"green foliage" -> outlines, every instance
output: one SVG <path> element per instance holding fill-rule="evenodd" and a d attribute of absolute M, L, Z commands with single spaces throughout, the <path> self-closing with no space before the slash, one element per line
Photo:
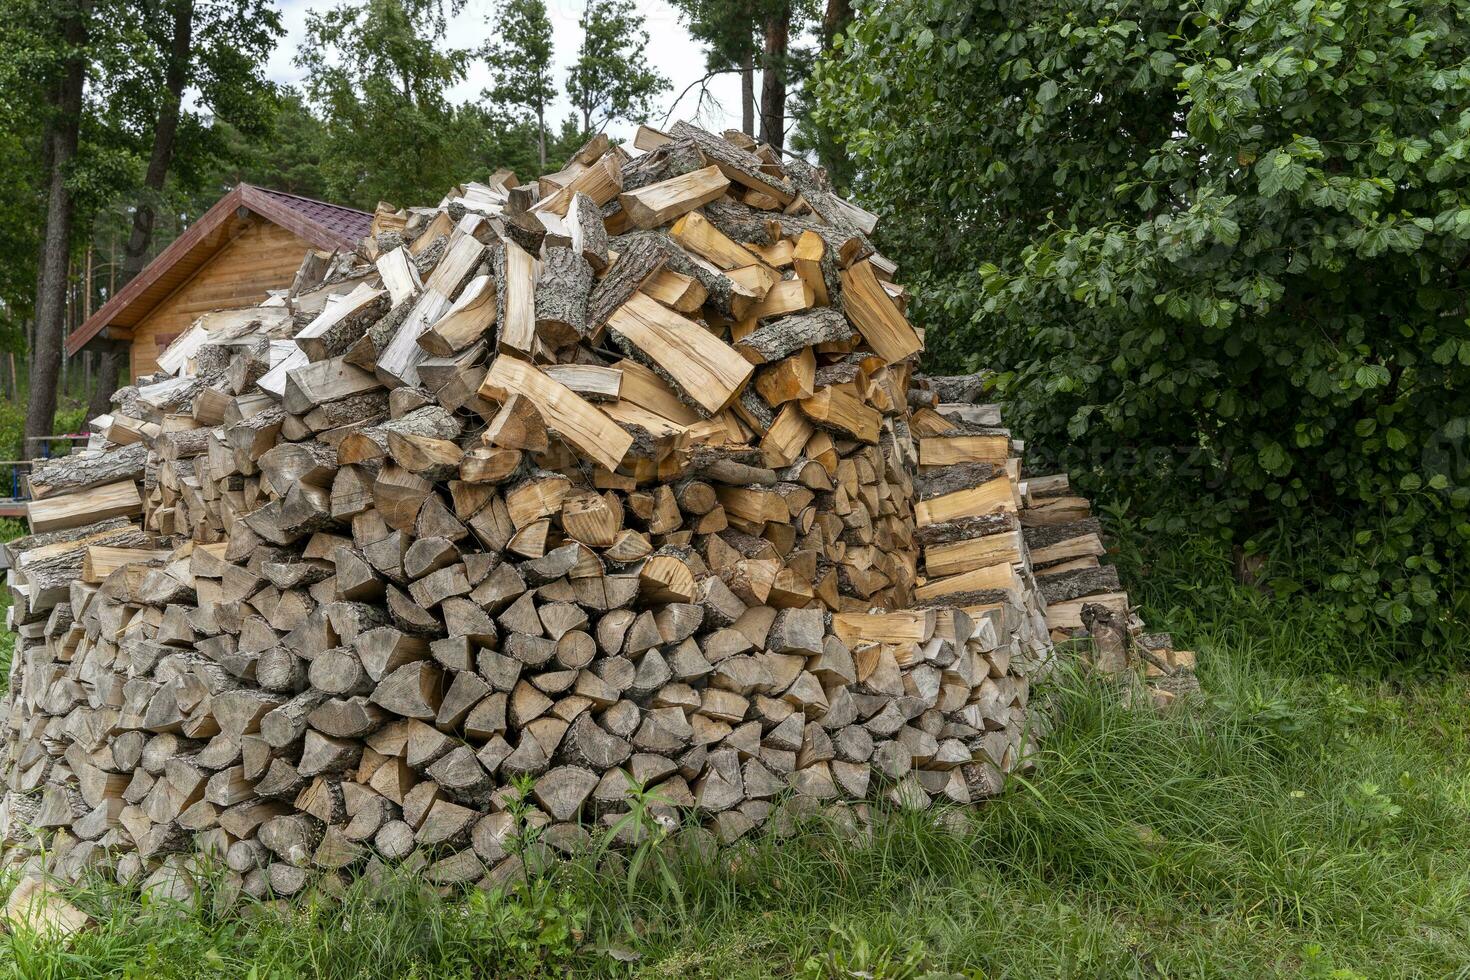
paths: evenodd
<path fill-rule="evenodd" d="M 666 817 L 660 819 L 656 807 L 668 807 L 668 801 L 657 788 L 650 789 L 625 773 L 627 785 L 626 802 L 627 812 L 616 820 L 603 838 L 600 850 L 603 860 L 611 860 L 617 852 L 611 850 L 616 846 L 631 846 L 626 865 L 626 886 L 630 897 L 646 876 L 652 874 L 665 899 L 682 915 L 685 910 L 684 894 L 679 882 L 677 845 L 670 842 L 676 825 Z"/>
<path fill-rule="evenodd" d="M 492 15 L 493 36 L 480 52 L 492 74 L 492 86 L 483 94 L 504 113 L 512 114 L 517 110 L 531 114 L 535 121 L 539 155 L 538 166 L 544 168 L 547 158 L 545 146 L 545 110 L 556 94 L 552 73 L 552 31 L 544 0 L 506 0 Z"/>
<path fill-rule="evenodd" d="M 570 114 L 564 118 L 558 131 L 548 133 L 547 144 L 548 159 L 552 167 L 563 167 L 570 159 L 587 141 L 588 135 L 581 127 L 576 117 Z M 536 173 L 528 169 L 518 172 L 527 173 Z"/>
<path fill-rule="evenodd" d="M 77 434 L 84 433 L 87 419 L 86 406 L 79 405 L 68 407 L 60 408 L 56 414 L 54 427 L 57 434 Z"/>
<path fill-rule="evenodd" d="M 219 122 L 258 137 L 268 130 L 277 90 L 265 77 L 265 62 L 283 31 L 279 12 L 270 0 L 217 0 L 184 4 L 181 0 L 108 0 L 98 19 L 115 18 L 95 44 L 87 99 L 99 127 L 115 134 L 120 141 L 115 148 L 136 157 L 139 177 L 151 151 L 160 110 L 171 97 L 166 86 L 178 11 L 187 13 L 190 26 L 190 51 L 183 75 L 190 94 L 183 99 L 169 170 L 182 185 L 195 188 L 207 175 L 210 160 L 221 150 Z M 95 199 L 99 207 L 109 200 L 106 192 Z"/>
<path fill-rule="evenodd" d="M 17 398 L 0 400 L 0 460 L 19 460 L 28 459 L 37 453 L 23 451 L 23 435 L 27 395 L 24 387 Z M 71 393 L 61 392 L 54 428 L 54 434 L 76 433 L 84 430 L 86 418 L 85 392 Z M 11 472 L 9 467 L 0 467 L 0 497 L 11 496 Z M 51 445 L 52 455 L 63 453 L 67 450 L 67 443 L 56 442 Z"/>
<path fill-rule="evenodd" d="M 219 914 L 227 895 L 218 872 L 201 875 L 203 901 L 193 906 L 148 901 L 97 880 L 87 882 L 73 900 L 99 920 L 99 927 L 65 945 L 21 932 L 0 939 L 0 961 L 21 977 L 205 978 L 297 978 L 319 980 L 357 980 L 361 978 L 461 978 L 491 976 L 544 977 L 565 975 L 577 951 L 588 915 L 580 893 L 551 878 L 443 899 L 411 873 L 386 871 L 383 875 L 357 881 L 338 897 L 315 896 L 278 908 L 248 905 L 243 914 Z"/>
<path fill-rule="evenodd" d="M 36 261 L 39 245 L 31 199 L 36 189 L 34 163 L 39 141 L 37 132 L 0 126 L 0 253 L 8 257 L 0 267 L 0 347 L 11 352 L 23 349 L 23 325 L 32 310 L 36 280 Z M 10 107 L 0 100 L 0 117 L 8 113 Z"/>
<path fill-rule="evenodd" d="M 24 436 L 25 404 L 21 399 L 7 400 L 0 401 L 0 457 L 9 460 L 19 460 L 27 458 L 22 449 Z M 4 484 L 0 488 L 0 496 L 10 496 L 10 487 L 8 467 L 0 475 L 4 480 Z"/>
<path fill-rule="evenodd" d="M 1347 4 L 1325 0 L 1214 0 L 1185 12 L 1169 1 L 1072 0 L 1054 5 L 988 0 L 958 4 L 873 4 L 851 26 L 819 79 L 822 119 L 847 132 L 873 206 L 884 209 L 885 246 L 917 273 L 915 315 L 929 326 L 935 367 L 997 367 L 1001 394 L 1031 441 L 1093 489 L 1106 485 L 1154 518 L 1157 534 L 1207 527 L 1252 549 L 1288 542 L 1310 527 L 1337 539 L 1336 556 L 1311 587 L 1327 591 L 1351 621 L 1393 626 L 1406 647 L 1430 642 L 1466 615 L 1461 579 L 1470 566 L 1470 393 L 1470 331 L 1464 312 L 1470 281 L 1470 112 L 1470 36 L 1465 5 L 1437 0 Z"/>
<path fill-rule="evenodd" d="M 822 89 L 814 74 L 816 57 L 829 57 L 853 18 L 853 4 L 848 0 L 832 0 L 826 5 L 821 24 L 821 49 L 812 57 L 803 59 L 801 83 L 793 113 L 796 122 L 790 140 L 793 149 L 813 157 L 824 168 L 833 187 L 843 196 L 853 196 L 858 172 L 844 144 L 842 131 L 834 127 L 831 118 L 816 111 Z"/>
<path fill-rule="evenodd" d="M 577 59 L 569 71 L 566 85 L 568 97 L 581 116 L 583 132 L 590 134 L 600 132 L 615 121 L 642 121 L 651 114 L 655 98 L 671 88 L 667 78 L 649 67 L 644 56 L 649 40 L 642 17 L 630 0 L 589 0 L 579 21 L 583 36 Z"/>
<path fill-rule="evenodd" d="M 267 128 L 261 134 L 243 130 L 222 121 L 215 123 L 220 144 L 211 172 L 202 183 L 206 189 L 190 213 L 198 214 L 200 205 L 206 207 L 217 199 L 220 188 L 233 186 L 242 181 L 311 197 L 322 198 L 330 194 L 323 172 L 325 126 L 312 112 L 299 92 L 288 88 L 279 92 L 271 111 Z"/>
<path fill-rule="evenodd" d="M 370 209 L 381 199 L 399 203 L 437 199 L 454 180 L 478 177 L 485 168 L 476 154 L 483 122 L 479 114 L 458 109 L 447 101 L 446 90 L 464 77 L 469 55 L 468 50 L 442 46 L 448 32 L 444 0 L 351 0 L 327 11 L 308 14 L 307 33 L 295 60 L 308 74 L 305 87 L 309 102 L 322 118 L 324 130 L 320 168 L 329 197 Z"/>
<path fill-rule="evenodd" d="M 1374 619 L 1358 624 L 1345 619 L 1333 596 L 1300 588 L 1299 583 L 1322 580 L 1336 561 L 1340 544 L 1330 527 L 1301 528 L 1290 541 L 1278 539 L 1275 547 L 1254 556 L 1261 560 L 1259 587 L 1220 587 L 1232 580 L 1235 564 L 1231 547 L 1208 528 L 1162 536 L 1152 530 L 1152 521 L 1122 506 L 1104 506 L 1103 517 L 1115 559 L 1132 595 L 1157 611 L 1148 622 L 1167 622 L 1189 634 L 1208 632 L 1213 643 L 1235 648 L 1248 648 L 1274 672 L 1312 676 L 1352 671 L 1375 675 L 1393 668 L 1402 651 L 1398 648 L 1399 630 L 1389 623 Z M 1453 671 L 1463 666 L 1463 650 L 1470 646 L 1470 631 L 1449 624 L 1445 640 L 1423 647 L 1413 661 L 1414 669 L 1429 674 Z"/>
<path fill-rule="evenodd" d="M 822 954 L 809 957 L 795 976 L 801 980 L 941 980 L 959 975 L 932 970 L 929 966 L 927 954 L 922 944 L 910 945 L 901 950 L 890 944 L 875 946 L 857 930 L 850 927 L 832 926 L 827 948 Z"/>
<path fill-rule="evenodd" d="M 87 237 L 98 230 L 99 268 L 103 249 L 111 260 L 126 238 L 151 150 L 160 110 L 172 97 L 165 85 L 177 11 L 189 12 L 190 46 L 183 76 L 188 91 L 181 106 L 169 173 L 170 190 L 148 200 L 161 215 L 178 214 L 178 196 L 195 194 L 211 182 L 213 162 L 226 148 L 224 134 L 236 131 L 261 136 L 274 103 L 275 89 L 264 77 L 264 63 L 281 30 L 279 14 L 270 0 L 214 0 L 185 5 L 179 0 L 91 0 L 85 56 L 87 71 L 78 153 L 65 177 L 77 210 L 74 248 L 79 258 Z M 41 139 L 46 121 L 46 93 L 65 50 L 55 37 L 53 13 L 65 5 L 41 0 L 14 0 L 0 6 L 0 252 L 7 257 L 0 270 L 0 343 L 18 353 L 23 347 L 21 327 L 31 314 L 45 205 L 42 192 L 47 176 Z M 219 193 L 209 187 L 210 204 Z"/>
<path fill-rule="evenodd" d="M 672 0 L 672 4 L 679 12 L 693 38 L 705 46 L 707 69 L 712 72 L 737 70 L 747 59 L 753 59 L 760 48 L 758 27 L 763 16 L 769 12 L 767 0 L 761 0 L 760 4 L 734 4 L 717 0 Z"/>
<path fill-rule="evenodd" d="M 58 16 L 76 0 L 15 0 L 0 5 L 0 245 L 6 258 L 0 273 L 0 329 L 6 349 L 19 352 L 24 349 L 24 326 L 33 314 L 48 173 L 42 139 L 49 117 L 47 93 L 52 91 L 68 49 L 57 34 Z M 80 145 L 66 180 L 77 199 L 78 214 L 87 216 L 99 201 L 136 178 L 139 163 L 117 120 L 98 116 L 94 103 L 87 103 L 80 128 Z M 88 81 L 94 81 L 131 55 L 145 52 L 119 0 L 96 2 L 88 22 L 91 38 L 86 55 L 98 54 L 97 62 L 89 66 Z M 101 54 L 114 49 L 123 57 L 103 60 Z"/>
<path fill-rule="evenodd" d="M 484 939 L 486 949 L 498 954 L 488 958 L 503 975 L 522 977 L 557 976 L 574 960 L 587 920 L 587 913 L 572 890 L 558 887 L 551 878 L 537 877 L 511 888 L 472 892 L 468 902 L 468 912 L 477 919 L 476 930 Z"/>
<path fill-rule="evenodd" d="M 323 13 L 312 13 L 308 19 L 308 38 L 298 55 L 298 63 L 310 73 L 310 92 L 314 98 L 330 97 L 344 79 L 365 83 L 376 78 L 396 91 L 406 105 L 443 105 L 445 88 L 463 79 L 468 55 L 466 49 L 439 48 L 447 33 L 446 0 L 361 0 L 342 4 Z M 334 54 L 352 57 L 351 63 L 336 66 L 330 63 Z"/>

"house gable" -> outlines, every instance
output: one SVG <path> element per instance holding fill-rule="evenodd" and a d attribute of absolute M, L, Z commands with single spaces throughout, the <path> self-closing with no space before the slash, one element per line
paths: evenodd
<path fill-rule="evenodd" d="M 66 353 L 73 356 L 91 343 L 131 342 L 146 322 L 157 319 L 206 267 L 213 267 L 235 240 L 258 226 L 268 223 L 291 237 L 292 262 L 299 261 L 304 248 L 331 250 L 350 249 L 371 231 L 372 214 L 358 210 L 242 183 L 226 194 L 66 339 Z M 153 328 L 154 333 L 178 333 L 166 326 Z M 134 359 L 148 364 L 158 351 Z M 285 256 L 273 256 L 271 261 L 285 261 Z M 229 308 L 212 305 L 198 310 Z"/>
<path fill-rule="evenodd" d="M 273 223 L 257 220 L 240 232 L 209 261 L 133 327 L 129 368 L 134 379 L 157 370 L 156 358 L 172 339 L 189 327 L 202 314 L 212 310 L 251 307 L 266 299 L 269 290 L 288 288 L 305 252 L 313 246 L 292 232 Z"/>

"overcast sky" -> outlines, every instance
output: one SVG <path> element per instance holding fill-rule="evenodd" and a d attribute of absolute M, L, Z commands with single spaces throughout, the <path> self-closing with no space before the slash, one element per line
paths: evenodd
<path fill-rule="evenodd" d="M 669 79 L 673 89 L 661 99 L 651 124 L 658 125 L 674 100 L 685 88 L 705 74 L 704 50 L 692 39 L 673 8 L 664 0 L 638 0 L 637 7 L 645 15 L 650 44 L 645 56 L 650 65 Z M 578 19 L 584 7 L 584 0 L 546 0 L 554 35 L 555 81 L 559 92 L 547 122 L 556 126 L 572 110 L 563 90 L 567 69 L 574 60 L 580 37 Z M 286 32 L 268 64 L 268 75 L 273 81 L 298 85 L 302 73 L 292 62 L 305 33 L 306 13 L 312 9 L 329 9 L 336 0 L 277 0 Z M 720 75 L 709 81 L 709 92 L 719 104 L 717 108 L 707 99 L 697 121 L 716 132 L 729 127 L 738 127 L 740 112 L 738 75 Z M 489 19 L 495 8 L 494 0 L 468 0 L 463 11 L 450 24 L 448 39 L 453 47 L 476 47 L 489 37 L 492 29 Z M 466 81 L 450 91 L 455 102 L 477 100 L 490 81 L 484 62 L 474 62 Z M 697 85 L 680 103 L 673 118 L 693 119 L 699 89 Z M 610 135 L 630 139 L 636 126 L 619 124 L 609 128 Z"/>

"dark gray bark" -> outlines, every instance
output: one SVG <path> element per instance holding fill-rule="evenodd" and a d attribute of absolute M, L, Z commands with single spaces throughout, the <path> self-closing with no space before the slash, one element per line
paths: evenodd
<path fill-rule="evenodd" d="M 930 391 L 935 393 L 939 402 L 948 403 L 975 403 L 984 395 L 987 382 L 994 374 L 988 371 L 981 371 L 965 375 L 931 376 L 924 379 L 924 386 Z"/>
<path fill-rule="evenodd" d="M 760 139 L 780 153 L 784 146 L 787 57 L 791 10 L 789 2 L 783 2 L 774 7 L 764 26 L 764 46 L 762 62 L 762 77 Z"/>
<path fill-rule="evenodd" d="M 554 349 L 574 344 L 587 333 L 588 300 L 593 284 L 593 269 L 583 256 L 569 248 L 556 247 L 545 249 L 541 275 L 535 291 L 536 331 L 545 343 Z"/>
<path fill-rule="evenodd" d="M 736 343 L 736 347 L 748 359 L 757 359 L 754 363 L 767 363 L 779 360 L 804 348 L 823 343 L 841 341 L 850 338 L 854 331 L 844 316 L 829 306 L 787 316 L 766 323 Z"/>
<path fill-rule="evenodd" d="M 1024 539 L 1029 549 L 1036 550 L 1060 542 L 1092 534 L 1101 534 L 1101 526 L 1098 518 L 1087 518 L 1081 521 L 1046 526 L 1028 527 L 1023 530 Z"/>
<path fill-rule="evenodd" d="M 988 515 L 972 516 L 917 528 L 915 532 L 915 541 L 922 546 L 942 544 L 982 537 L 1014 530 L 1019 522 L 1014 514 L 999 513 Z"/>
<path fill-rule="evenodd" d="M 667 260 L 666 254 L 660 246 L 662 240 L 654 236 L 641 236 L 636 238 L 619 239 L 615 244 L 620 254 L 612 269 L 596 284 L 589 297 L 585 326 L 589 333 L 601 327 L 618 307 L 628 300 L 644 283 L 662 268 Z"/>
<path fill-rule="evenodd" d="M 149 448 L 141 442 L 103 454 L 73 454 L 40 464 L 33 469 L 30 481 L 33 492 L 37 497 L 63 493 L 70 493 L 128 478 L 142 480 Z"/>
<path fill-rule="evenodd" d="M 966 463 L 952 465 L 915 479 L 916 499 L 927 500 L 973 487 L 992 479 L 1000 470 L 991 463 Z"/>
<path fill-rule="evenodd" d="M 724 197 L 703 205 L 700 209 L 706 218 L 719 230 L 737 242 L 765 245 L 773 244 L 766 222 L 772 215 Z"/>
<path fill-rule="evenodd" d="M 1116 566 L 1105 565 L 1094 568 L 1087 568 L 1044 578 L 1037 583 L 1044 599 L 1049 603 L 1066 601 L 1097 593 L 1119 591 L 1121 587 Z"/>
<path fill-rule="evenodd" d="M 93 0 L 58 3 L 54 10 L 56 33 L 68 53 L 47 96 L 49 112 L 43 140 L 43 156 L 47 173 L 46 215 L 38 274 L 34 337 L 31 355 L 30 389 L 24 434 L 27 441 L 23 449 L 24 455 L 38 454 L 39 439 L 52 434 L 56 407 L 66 319 L 66 298 L 69 255 L 76 203 L 66 182 L 78 150 L 81 111 L 86 77 L 86 51 Z"/>
<path fill-rule="evenodd" d="M 754 139 L 755 134 L 755 108 L 753 52 L 748 49 L 742 54 L 741 67 L 741 106 L 742 112 L 741 131 Z"/>
<path fill-rule="evenodd" d="M 737 147 L 723 139 L 680 120 L 670 131 L 670 135 L 676 139 L 689 139 L 710 162 L 718 165 L 725 174 L 742 185 L 762 190 L 782 200 L 790 200 L 791 193 L 781 180 L 762 171 L 762 160 L 752 152 Z"/>

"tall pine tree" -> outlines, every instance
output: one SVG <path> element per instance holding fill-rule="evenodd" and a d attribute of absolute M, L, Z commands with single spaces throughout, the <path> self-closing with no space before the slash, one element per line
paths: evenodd
<path fill-rule="evenodd" d="M 742 77 L 742 129 L 779 150 L 785 145 L 787 101 L 791 83 L 799 83 L 809 69 L 810 53 L 790 43 L 816 15 L 816 0 L 672 0 L 688 24 L 692 35 L 706 45 L 706 60 L 709 74 L 738 71 Z M 753 71 L 758 67 L 762 76 L 758 112 Z"/>
<path fill-rule="evenodd" d="M 41 153 L 44 218 L 37 276 L 29 376 L 30 388 L 25 421 L 23 452 L 29 454 L 39 446 L 36 441 L 51 434 L 56 409 L 64 333 L 69 259 L 77 207 L 75 187 L 69 182 L 78 152 L 89 58 L 96 16 L 93 0 L 53 0 L 47 4 L 24 0 L 9 9 L 15 20 L 4 33 L 11 44 L 23 38 L 34 44 L 32 51 L 41 67 L 36 76 L 44 107 Z"/>
<path fill-rule="evenodd" d="M 757 0 L 673 0 L 693 37 L 705 45 L 707 78 L 718 74 L 739 73 L 741 84 L 741 131 L 753 138 L 756 133 L 755 110 L 755 59 L 760 47 L 756 32 L 758 17 L 756 13 Z"/>

